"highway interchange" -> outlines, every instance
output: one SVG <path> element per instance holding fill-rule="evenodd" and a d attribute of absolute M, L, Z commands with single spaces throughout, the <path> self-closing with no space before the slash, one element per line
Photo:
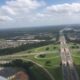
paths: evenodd
<path fill-rule="evenodd" d="M 66 40 L 62 30 L 60 32 L 60 39 L 59 37 L 60 45 L 60 52 L 62 65 L 63 79 L 64 80 L 79 80 L 79 78 L 78 74 L 74 65 L 74 63 L 72 59 L 71 53 L 66 42 Z M 22 55 L 24 54 L 20 55 L 16 54 L 18 55 L 11 55 L 0 57 L 0 60 L 2 60 L 3 58 L 3 61 L 2 61 L 0 61 L 0 65 L 1 64 L 3 64 L 8 62 L 10 61 L 4 61 L 4 60 L 9 59 L 7 58 L 12 58 L 12 60 L 18 59 L 19 57 L 19 59 L 23 56 L 32 55 L 34 54 L 33 53 L 31 54 L 26 54 Z M 54 77 L 46 70 L 48 69 L 46 69 L 42 66 L 41 65 L 30 60 L 32 62 L 44 70 L 48 75 L 49 77 L 50 75 L 50 80 L 54 80 Z M 47 52 L 42 52 L 40 53 L 39 54 L 39 55 L 45 53 Z M 34 53 L 35 55 L 37 55 L 37 53 Z M 24 60 L 23 57 L 22 59 Z M 27 59 L 26 58 L 26 60 L 27 60 Z M 3 68 L 2 67 L 2 69 L 3 69 Z M 1 71 L 1 70 L 0 69 L 0 71 Z M 36 57 L 36 56 L 35 56 L 35 57 Z"/>

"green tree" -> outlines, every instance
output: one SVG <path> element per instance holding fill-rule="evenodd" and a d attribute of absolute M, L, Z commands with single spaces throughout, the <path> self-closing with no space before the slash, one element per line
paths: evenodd
<path fill-rule="evenodd" d="M 40 54 L 39 57 L 41 58 L 45 58 L 46 56 L 46 54 Z"/>
<path fill-rule="evenodd" d="M 51 65 L 51 61 L 49 60 L 45 62 L 46 67 L 47 66 L 50 66 Z"/>
<path fill-rule="evenodd" d="M 46 50 L 49 50 L 49 47 L 47 47 Z"/>

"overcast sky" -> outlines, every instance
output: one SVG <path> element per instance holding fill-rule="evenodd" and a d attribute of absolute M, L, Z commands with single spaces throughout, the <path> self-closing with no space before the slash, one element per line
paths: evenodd
<path fill-rule="evenodd" d="M 79 25 L 80 21 L 80 0 L 0 0 L 0 28 L 11 28 L 18 27 L 16 28 L 21 27 L 32 27 L 37 26 L 52 25 L 68 24 L 76 24 L 78 23 Z"/>

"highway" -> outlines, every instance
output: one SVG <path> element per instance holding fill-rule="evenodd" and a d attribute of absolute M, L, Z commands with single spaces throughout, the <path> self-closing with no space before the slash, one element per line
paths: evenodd
<path fill-rule="evenodd" d="M 79 80 L 79 77 L 75 68 L 72 58 L 71 53 L 66 42 L 65 35 L 64 37 L 63 31 L 60 31 L 60 40 L 59 38 L 60 42 L 60 50 L 61 54 L 59 55 L 61 55 L 62 67 L 63 76 L 63 80 Z"/>

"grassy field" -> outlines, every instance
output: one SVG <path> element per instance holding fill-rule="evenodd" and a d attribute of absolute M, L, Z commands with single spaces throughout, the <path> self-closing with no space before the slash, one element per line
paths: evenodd
<path fill-rule="evenodd" d="M 24 54 L 28 53 L 26 54 L 31 53 L 36 53 L 48 51 L 54 51 L 58 51 L 59 47 L 59 44 L 54 45 L 56 44 L 51 44 L 49 45 L 40 47 L 31 49 L 17 53 L 15 54 Z M 47 49 L 48 47 L 48 50 Z"/>
<path fill-rule="evenodd" d="M 45 54 L 46 56 L 42 58 L 38 56 L 39 57 L 35 58 L 36 55 L 33 54 L 33 55 L 24 56 L 27 58 L 25 59 L 30 59 L 41 65 L 45 68 L 54 76 L 55 80 L 62 80 L 62 77 L 60 63 L 60 56 L 59 52 L 58 48 L 59 50 L 59 45 L 51 45 L 53 44 L 42 47 L 34 49 L 33 50 L 32 52 L 36 52 L 38 55 L 39 52 L 43 52 L 47 51 L 47 54 Z M 45 49 L 50 48 L 47 50 Z M 57 78 L 57 76 L 58 76 L 58 77 Z"/>
<path fill-rule="evenodd" d="M 51 44 L 49 45 L 40 47 L 32 49 L 18 53 L 15 53 L 20 55 L 25 54 L 29 54 L 31 55 L 27 55 L 19 58 L 21 58 L 28 59 L 33 61 L 41 65 L 48 70 L 51 74 L 51 76 L 52 74 L 55 79 L 56 80 L 62 80 L 62 74 L 60 64 L 61 60 L 60 59 L 59 48 L 59 44 L 55 45 L 57 44 Z M 37 55 L 40 55 L 41 52 L 45 52 L 45 57 L 42 57 L 42 58 L 38 56 Z M 38 71 L 33 69 L 34 73 L 38 76 L 41 77 L 38 75 Z M 37 56 L 37 58 L 35 57 Z M 41 80 L 43 80 L 42 78 Z M 36 53 L 36 54 L 35 55 L 35 53 Z M 8 57 L 8 59 L 9 59 L 9 58 Z M 10 59 L 11 59 L 11 58 L 10 57 Z"/>

